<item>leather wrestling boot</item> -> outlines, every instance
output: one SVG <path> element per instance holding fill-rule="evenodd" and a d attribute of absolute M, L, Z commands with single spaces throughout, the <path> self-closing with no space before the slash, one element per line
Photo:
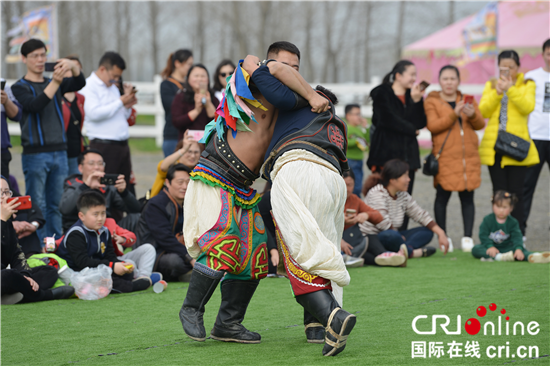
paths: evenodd
<path fill-rule="evenodd" d="M 254 293 L 259 283 L 259 280 L 237 280 L 229 279 L 223 281 L 221 285 L 222 300 L 217 318 L 214 326 L 211 332 L 211 338 L 220 341 L 244 343 L 260 343 L 261 339 L 260 334 L 248 330 L 240 323 L 243 321 L 247 308 Z"/>
<path fill-rule="evenodd" d="M 325 289 L 307 294 L 296 296 L 296 301 L 301 304 L 304 308 L 322 323 L 326 327 L 325 340 L 325 344 L 322 352 L 324 356 L 334 356 L 343 351 L 346 345 L 347 338 L 355 325 L 356 321 L 356 316 L 340 308 L 338 303 L 334 298 L 331 291 Z"/>
<path fill-rule="evenodd" d="M 205 305 L 211 297 L 222 277 L 224 272 L 213 270 L 202 264 L 196 263 L 192 273 L 187 294 L 180 311 L 179 315 L 184 331 L 191 339 L 202 342 L 206 340 L 206 332 L 204 326 L 203 317 L 205 310 Z"/>
<path fill-rule="evenodd" d="M 306 338 L 308 343 L 324 343 L 325 335 L 325 327 L 312 315 L 308 311 L 304 309 L 304 321 Z"/>

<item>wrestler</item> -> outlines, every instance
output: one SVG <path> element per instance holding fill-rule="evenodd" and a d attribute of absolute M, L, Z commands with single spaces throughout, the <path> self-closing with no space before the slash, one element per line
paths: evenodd
<path fill-rule="evenodd" d="M 244 80 L 245 76 L 239 66 L 228 84 L 223 102 L 226 123 L 220 126 L 218 117 L 215 130 L 206 133 L 207 146 L 192 174 L 184 204 L 184 238 L 189 254 L 196 260 L 187 294 L 179 314 L 185 333 L 192 339 L 204 342 L 206 335 L 203 320 L 204 308 L 222 277 L 221 292 L 222 300 L 216 321 L 210 335 L 212 339 L 244 343 L 258 343 L 262 340 L 259 334 L 247 330 L 242 324 L 247 307 L 258 285 L 260 279 L 265 277 L 268 271 L 265 226 L 256 206 L 261 197 L 250 186 L 257 177 L 273 133 L 274 123 L 279 110 L 294 109 L 299 99 L 298 94 L 307 100 L 314 112 L 324 112 L 329 104 L 315 92 L 292 67 L 285 65 L 287 59 L 294 55 L 289 51 L 280 50 L 275 57 L 279 62 L 262 68 L 250 79 L 251 83 L 267 78 L 275 80 L 279 84 L 275 87 L 284 97 L 271 104 L 259 93 L 253 93 L 254 100 L 247 98 L 247 105 L 232 104 L 231 85 L 243 92 L 242 85 L 236 84 L 235 78 L 240 77 Z M 249 108 L 257 122 L 250 122 L 247 127 L 242 124 L 238 132 L 231 123 L 232 117 L 228 115 L 237 108 L 244 114 Z"/>
<path fill-rule="evenodd" d="M 321 114 L 312 113 L 309 108 L 279 112 L 275 126 L 273 137 L 265 157 L 262 173 L 266 179 L 272 183 L 271 197 L 272 211 L 276 225 L 277 238 L 283 257 L 283 262 L 297 302 L 302 305 L 305 311 L 306 335 L 310 343 L 323 334 L 325 326 L 323 356 L 333 356 L 344 350 L 347 337 L 355 325 L 356 317 L 341 308 L 342 298 L 341 287 L 349 284 L 350 278 L 340 252 L 340 245 L 344 224 L 344 207 L 346 199 L 346 187 L 341 173 L 349 169 L 346 158 L 347 142 L 347 131 L 345 123 L 333 113 L 334 107 Z M 242 65 L 253 77 L 258 68 L 258 58 L 249 55 Z M 338 101 L 331 92 L 319 86 L 316 90 L 333 104 Z M 255 84 L 262 94 L 270 101 L 269 85 L 259 82 Z M 321 324 L 307 324 L 307 314 L 313 315 Z M 277 63 L 267 59 L 268 64 Z"/>

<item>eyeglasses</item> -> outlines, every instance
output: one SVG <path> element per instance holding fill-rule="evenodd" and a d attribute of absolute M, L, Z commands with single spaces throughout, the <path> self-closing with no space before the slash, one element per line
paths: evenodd
<path fill-rule="evenodd" d="M 235 72 L 225 73 L 221 73 L 221 71 L 219 75 L 223 77 L 229 76 L 233 74 Z"/>
<path fill-rule="evenodd" d="M 93 162 L 95 161 L 89 161 L 91 162 L 86 162 L 85 164 L 91 167 L 95 166 L 100 167 L 102 166 L 105 167 L 105 162 L 101 161 Z"/>
<path fill-rule="evenodd" d="M 200 151 L 193 151 L 189 150 L 185 153 L 191 155 L 196 155 L 200 154 Z"/>
<path fill-rule="evenodd" d="M 35 54 L 30 54 L 26 57 L 32 59 L 43 58 L 47 58 L 46 53 L 39 53 Z"/>
<path fill-rule="evenodd" d="M 2 190 L 1 192 L 1 196 L 7 196 L 8 198 L 13 196 L 13 192 L 10 190 Z"/>

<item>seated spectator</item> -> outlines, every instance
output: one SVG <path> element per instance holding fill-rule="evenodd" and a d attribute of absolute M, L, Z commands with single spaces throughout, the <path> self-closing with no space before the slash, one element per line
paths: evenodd
<path fill-rule="evenodd" d="M 115 209 L 132 213 L 139 213 L 141 210 L 141 205 L 131 192 L 126 189 L 126 182 L 122 174 L 119 175 L 115 185 L 109 185 L 101 184 L 100 180 L 105 174 L 104 169 L 105 165 L 102 154 L 98 151 L 93 149 L 88 149 L 81 154 L 79 158 L 79 170 L 81 174 L 72 175 L 67 178 L 64 184 L 64 191 L 61 198 L 60 209 L 63 216 L 63 228 L 65 233 L 78 219 L 78 210 L 76 206 L 77 201 L 82 193 L 91 190 L 96 190 L 102 194 L 106 201 L 107 217 L 112 217 L 112 210 Z M 121 226 L 131 230 L 130 223 L 131 214 L 117 223 Z"/>
<path fill-rule="evenodd" d="M 499 189 L 495 194 L 492 201 L 492 205 L 493 213 L 486 216 L 481 223 L 479 233 L 481 244 L 473 246 L 472 254 L 475 258 L 479 258 L 483 261 L 528 261 L 531 263 L 550 263 L 550 252 L 535 253 L 531 252 L 524 248 L 522 235 L 519 223 L 517 219 L 510 215 L 519 199 L 513 194 Z"/>
<path fill-rule="evenodd" d="M 17 235 L 13 226 L 11 217 L 15 214 L 20 203 L 16 201 L 7 202 L 10 190 L 6 179 L 3 176 L 1 180 L 1 201 L 0 205 L 1 225 L 1 305 L 18 303 L 24 300 L 28 302 L 70 298 L 74 293 L 74 289 L 70 286 L 62 286 L 55 289 L 50 289 L 58 279 L 57 271 L 54 267 L 44 266 L 31 269 L 28 265 L 25 257 L 18 243 Z M 9 264 L 10 269 L 6 269 Z"/>
<path fill-rule="evenodd" d="M 182 139 L 186 130 L 204 130 L 206 125 L 214 118 L 219 101 L 214 95 L 215 92 L 209 86 L 209 77 L 208 72 L 205 66 L 201 64 L 195 64 L 189 70 L 185 84 L 183 89 L 178 91 L 172 103 L 171 111 L 172 119 L 172 123 L 179 131 L 179 139 Z"/>
<path fill-rule="evenodd" d="M 157 174 L 150 193 L 150 198 L 156 196 L 163 188 L 167 172 L 171 166 L 177 163 L 180 163 L 192 169 L 193 169 L 198 162 L 201 154 L 201 150 L 198 142 L 194 140 L 192 136 L 188 136 L 188 131 L 186 131 L 182 140 L 179 141 L 174 152 L 158 163 L 157 170 Z"/>
<path fill-rule="evenodd" d="M 341 244 L 342 251 L 346 254 L 345 261 L 347 267 L 361 266 L 365 263 L 369 265 L 390 266 L 401 266 L 405 267 L 407 259 L 404 253 L 406 247 L 401 246 L 398 253 L 387 251 L 378 239 L 377 235 L 363 235 L 359 225 L 367 221 L 374 225 L 379 224 L 384 218 L 379 212 L 370 207 L 357 196 L 353 192 L 355 188 L 355 177 L 353 171 L 351 170 L 343 173 L 343 175 L 347 190 L 347 198 L 345 204 L 345 223 L 343 237 Z M 360 265 L 353 265 L 353 263 L 360 263 Z M 360 257 L 361 261 L 357 261 Z"/>
<path fill-rule="evenodd" d="M 182 236 L 183 222 L 183 203 L 190 178 L 191 169 L 181 164 L 177 164 L 169 168 L 165 182 L 165 188 L 157 195 L 148 201 L 138 223 L 138 246 L 142 243 L 150 243 L 156 247 L 157 255 L 154 271 L 160 272 L 166 281 L 189 281 L 192 269 L 195 262 L 188 253 Z"/>
<path fill-rule="evenodd" d="M 367 235 L 376 235 L 386 250 L 398 252 L 402 243 L 407 245 L 407 254 L 409 258 L 432 256 L 437 250 L 432 247 L 423 248 L 432 241 L 433 233 L 438 235 L 440 247 L 444 248 L 446 254 L 448 250 L 448 240 L 444 231 L 436 224 L 427 211 L 421 208 L 407 191 L 410 180 L 409 173 L 409 165 L 400 159 L 392 159 L 384 164 L 381 174 L 375 173 L 370 176 L 365 183 L 364 195 L 366 193 L 365 201 L 368 205 L 377 210 L 383 216 L 383 220 L 375 225 L 369 222 L 360 223 L 361 231 Z M 402 225 L 405 215 L 423 226 L 414 229 L 397 231 Z"/>
<path fill-rule="evenodd" d="M 106 219 L 106 201 L 104 195 L 97 191 L 91 190 L 82 193 L 78 199 L 77 206 L 79 219 L 66 233 L 63 241 L 55 253 L 67 262 L 67 266 L 76 271 L 80 271 L 87 267 L 94 268 L 103 264 L 113 269 L 112 277 L 113 283 L 112 292 L 123 293 L 145 290 L 152 285 L 151 278 L 145 277 L 132 278 L 134 267 L 127 268 L 132 263 L 121 261 L 116 255 L 108 228 L 104 226 Z"/>

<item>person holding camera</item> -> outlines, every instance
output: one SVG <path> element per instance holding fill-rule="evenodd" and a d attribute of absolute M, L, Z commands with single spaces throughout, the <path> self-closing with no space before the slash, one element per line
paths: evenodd
<path fill-rule="evenodd" d="M 172 103 L 171 111 L 172 113 L 172 123 L 179 131 L 178 139 L 181 140 L 186 130 L 204 130 L 206 125 L 215 117 L 216 109 L 219 103 L 218 99 L 214 96 L 214 92 L 209 85 L 209 75 L 205 66 L 201 64 L 195 64 L 189 70 L 186 82 L 183 89 L 178 91 Z"/>
<path fill-rule="evenodd" d="M 9 164 L 12 158 L 9 148 L 12 147 L 7 125 L 7 118 L 15 122 L 19 122 L 22 115 L 22 108 L 20 103 L 14 97 L 10 87 L 6 84 L 6 80 L 2 79 L 1 82 L 1 128 L 0 127 L 1 139 L 0 145 L 1 151 L 1 174 L 9 179 Z"/>
<path fill-rule="evenodd" d="M 86 87 L 82 89 L 81 93 L 85 98 L 84 108 L 85 116 L 84 123 L 90 143 L 90 147 L 101 152 L 105 159 L 105 174 L 123 174 L 127 186 L 129 186 L 132 169 L 130 150 L 128 145 L 129 131 L 128 120 L 132 113 L 132 106 L 137 103 L 136 90 L 130 83 L 124 83 L 122 87 L 123 93 L 118 89 L 118 84 L 126 67 L 124 59 L 117 52 L 106 52 L 100 59 L 99 68 L 88 77 Z"/>
<path fill-rule="evenodd" d="M 27 68 L 27 74 L 12 86 L 13 95 L 22 106 L 23 111 L 20 122 L 21 128 L 21 140 L 23 148 L 22 159 L 22 166 L 25 177 L 26 192 L 38 206 L 47 218 L 46 226 L 38 231 L 39 238 L 54 234 L 60 237 L 62 228 L 59 207 L 62 192 L 62 183 L 68 172 L 67 147 L 67 138 L 64 128 L 64 122 L 62 112 L 62 95 L 68 92 L 80 90 L 87 83 L 76 62 L 66 59 L 61 59 L 54 63 L 47 63 L 47 46 L 39 39 L 30 39 L 21 46 L 22 59 Z M 45 71 L 53 71 L 52 78 L 48 79 L 43 75 Z M 64 77 L 69 70 L 73 77 Z"/>
<path fill-rule="evenodd" d="M 438 225 L 445 231 L 446 227 L 446 211 L 448 202 L 453 191 L 458 193 L 461 202 L 464 231 L 464 235 L 461 241 L 462 248 L 472 248 L 474 244 L 472 238 L 475 212 L 474 197 L 474 190 L 481 185 L 481 166 L 478 149 L 478 138 L 475 131 L 485 127 L 485 122 L 473 96 L 463 95 L 458 89 L 460 82 L 459 70 L 455 66 L 447 65 L 441 68 L 439 72 L 439 83 L 442 91 L 434 91 L 429 94 L 424 103 L 424 107 L 427 118 L 427 128 L 432 133 L 433 153 L 438 155 L 439 170 L 434 177 L 434 186 L 436 190 L 436 195 L 434 207 L 435 219 Z"/>
<path fill-rule="evenodd" d="M 139 202 L 135 197 L 127 188 L 125 177 L 121 173 L 117 176 L 111 175 L 105 173 L 105 163 L 101 152 L 94 149 L 87 149 L 79 157 L 78 168 L 81 173 L 69 176 L 64 183 L 64 191 L 61 199 L 60 210 L 63 216 L 63 228 L 65 233 L 78 219 L 78 210 L 76 204 L 80 195 L 84 192 L 91 190 L 96 190 L 104 195 L 106 202 L 107 217 L 112 217 L 112 210 L 117 210 L 129 213 L 141 213 L 141 206 Z M 118 225 L 132 232 L 134 228 L 130 225 L 132 215 L 128 215 L 117 223 Z"/>
<path fill-rule="evenodd" d="M 539 156 L 536 148 L 530 137 L 528 127 L 528 117 L 535 107 L 536 83 L 532 80 L 525 80 L 523 73 L 518 72 L 520 64 L 519 56 L 515 50 L 504 50 L 498 56 L 499 78 L 486 83 L 479 105 L 480 110 L 484 118 L 489 118 L 479 149 L 481 164 L 488 166 L 493 188 L 493 193 L 502 190 L 515 194 L 518 200 L 512 212 L 512 216 L 519 221 L 521 233 L 525 236 L 525 229 L 523 191 L 527 167 L 539 164 Z M 513 148 L 506 151 L 502 150 L 502 138 L 510 140 L 517 146 L 505 143 Z M 517 154 L 521 145 L 526 145 L 521 157 Z"/>

